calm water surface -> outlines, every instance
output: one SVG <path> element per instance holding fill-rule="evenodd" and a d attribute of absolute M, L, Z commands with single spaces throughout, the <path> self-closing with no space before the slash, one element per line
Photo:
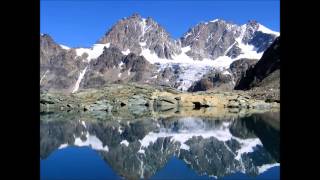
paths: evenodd
<path fill-rule="evenodd" d="M 280 131 L 279 120 L 279 113 L 254 114 L 249 116 L 216 118 L 191 116 L 185 117 L 129 117 L 106 116 L 105 118 L 68 113 L 66 114 L 52 113 L 41 115 L 40 123 L 41 129 L 40 151 L 41 179 L 46 180 L 64 179 L 73 180 L 133 179 L 218 179 L 280 179 L 279 135 Z"/>

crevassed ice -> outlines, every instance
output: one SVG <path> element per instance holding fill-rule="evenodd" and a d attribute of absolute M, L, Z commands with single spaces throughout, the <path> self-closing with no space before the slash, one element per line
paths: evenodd
<path fill-rule="evenodd" d="M 153 52 L 146 48 L 142 48 L 142 51 L 140 55 L 144 56 L 151 64 L 159 63 L 163 67 L 172 67 L 176 65 L 180 66 L 184 70 L 179 75 L 178 80 L 177 78 L 177 83 L 181 83 L 177 89 L 180 89 L 184 91 L 190 88 L 192 84 L 196 81 L 200 80 L 203 76 L 205 74 L 214 68 L 220 70 L 227 69 L 233 61 L 237 59 L 232 59 L 227 56 L 221 56 L 214 60 L 205 58 L 202 60 L 194 60 L 185 53 L 192 49 L 188 46 L 182 48 L 182 53 L 173 55 L 173 59 L 168 59 L 160 58 Z"/>

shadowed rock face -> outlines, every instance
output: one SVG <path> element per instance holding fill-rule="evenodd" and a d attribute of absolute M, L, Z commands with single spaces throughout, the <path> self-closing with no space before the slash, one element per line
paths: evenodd
<path fill-rule="evenodd" d="M 82 146 L 81 144 L 91 145 L 92 149 L 98 151 L 101 156 L 119 175 L 129 179 L 149 178 L 166 165 L 169 159 L 174 156 L 184 161 L 192 169 L 201 175 L 211 175 L 222 177 L 240 171 L 250 175 L 255 175 L 259 174 L 259 167 L 265 164 L 272 164 L 278 162 L 279 131 L 268 124 L 268 121 L 256 119 L 261 115 L 254 116 L 257 118 L 236 119 L 232 120 L 225 119 L 223 120 L 217 120 L 209 118 L 186 117 L 182 118 L 142 118 L 129 120 L 123 119 L 98 121 L 81 115 L 60 116 L 56 114 L 48 114 L 41 117 L 40 126 L 41 130 L 40 141 L 41 152 L 40 157 L 43 159 L 49 156 L 49 154 L 58 148 L 64 148 L 68 146 Z M 253 127 L 254 124 L 260 124 L 258 129 Z"/>
<path fill-rule="evenodd" d="M 251 40 L 247 43 L 252 45 L 256 48 L 258 53 L 263 52 L 269 47 L 270 47 L 273 42 L 275 41 L 275 36 L 271 35 L 272 34 L 267 34 L 260 31 L 256 31 L 251 39 Z"/>
<path fill-rule="evenodd" d="M 82 61 L 83 57 L 77 57 L 74 50 L 67 50 L 63 49 L 57 44 L 53 40 L 49 35 L 44 34 L 40 36 L 40 88 L 43 90 L 49 90 L 53 91 L 56 90 L 68 92 L 71 92 L 76 81 L 80 73 L 85 66 L 85 63 Z"/>
<path fill-rule="evenodd" d="M 262 89 L 263 87 L 267 88 L 270 86 L 276 88 L 280 88 L 280 76 L 279 78 L 280 72 L 279 74 L 280 68 L 280 37 L 278 37 L 274 42 L 264 53 L 262 57 L 257 63 L 254 67 L 250 68 L 245 72 L 246 76 L 243 76 L 240 80 L 238 84 L 235 88 L 235 89 L 242 90 L 246 90 L 261 86 Z"/>
<path fill-rule="evenodd" d="M 234 86 L 237 86 L 241 78 L 242 77 L 247 75 L 245 74 L 247 70 L 255 65 L 258 61 L 259 60 L 251 59 L 239 59 L 241 60 L 237 60 L 230 64 L 230 70 L 233 76 L 234 84 Z"/>

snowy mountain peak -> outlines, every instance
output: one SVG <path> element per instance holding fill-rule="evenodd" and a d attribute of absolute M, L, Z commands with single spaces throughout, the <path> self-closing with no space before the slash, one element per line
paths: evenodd
<path fill-rule="evenodd" d="M 120 20 L 103 36 L 99 42 L 101 44 L 110 43 L 110 45 L 119 48 L 121 51 L 128 52 L 128 50 L 138 55 L 142 53 L 143 50 L 149 50 L 153 55 L 153 53 L 160 58 L 171 59 L 174 54 L 179 54 L 181 51 L 179 44 L 174 40 L 170 36 L 168 32 L 159 24 L 150 17 L 146 18 L 142 18 L 139 14 L 133 14 L 132 16 Z"/>
<path fill-rule="evenodd" d="M 255 31 L 260 31 L 266 34 L 272 34 L 278 36 L 280 35 L 280 33 L 272 30 L 266 27 L 255 20 L 249 20 L 247 24 L 244 24 L 248 27 L 246 28 L 250 28 L 254 30 Z"/>

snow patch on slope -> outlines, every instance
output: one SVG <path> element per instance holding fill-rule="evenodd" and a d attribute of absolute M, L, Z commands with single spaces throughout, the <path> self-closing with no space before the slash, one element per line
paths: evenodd
<path fill-rule="evenodd" d="M 87 128 L 85 121 L 81 121 L 81 125 L 82 124 L 84 128 Z"/>
<path fill-rule="evenodd" d="M 99 139 L 95 136 L 94 135 L 90 135 L 88 131 L 86 134 L 86 139 L 85 141 L 81 140 L 81 138 L 79 137 L 75 138 L 74 145 L 77 146 L 89 146 L 93 149 L 96 150 L 109 151 L 108 146 L 103 146 L 103 144 L 100 139 Z"/>
<path fill-rule="evenodd" d="M 41 78 L 40 81 L 40 85 L 42 81 L 44 79 L 46 75 L 49 71 L 48 69 Z"/>
<path fill-rule="evenodd" d="M 58 148 L 58 149 L 62 149 L 67 147 L 70 146 L 66 143 L 67 144 L 61 144 Z"/>
<path fill-rule="evenodd" d="M 127 55 L 130 53 L 130 49 L 125 50 L 127 51 L 122 51 L 122 54 Z"/>
<path fill-rule="evenodd" d="M 122 144 L 126 145 L 124 146 L 129 146 L 129 142 L 127 140 L 123 140 L 119 143 Z"/>
<path fill-rule="evenodd" d="M 275 163 L 273 164 L 267 164 L 260 166 L 258 166 L 258 168 L 259 174 L 260 174 L 264 172 L 273 167 L 280 166 L 280 163 Z"/>
<path fill-rule="evenodd" d="M 241 155 L 247 153 L 253 152 L 255 147 L 259 145 L 262 145 L 261 141 L 259 140 L 261 139 L 255 138 L 246 139 L 242 139 L 235 137 L 232 138 L 236 139 L 239 143 L 240 141 L 241 147 L 238 151 L 237 149 L 237 156 L 235 158 L 236 160 L 240 160 L 241 159 Z"/>
<path fill-rule="evenodd" d="M 252 45 L 246 44 L 241 40 L 243 40 L 246 28 L 246 25 L 242 25 L 240 28 L 241 32 L 240 36 L 237 38 L 236 39 L 237 44 L 238 42 L 238 46 L 241 50 L 242 54 L 241 54 L 233 60 L 242 59 L 240 58 L 256 59 L 260 59 L 262 57 L 263 53 L 264 52 L 258 53 L 257 54 L 255 47 Z"/>
<path fill-rule="evenodd" d="M 78 91 L 81 81 L 83 78 L 85 74 L 88 67 L 87 65 L 85 68 L 80 74 L 73 89 L 72 93 L 76 93 L 74 92 Z"/>
<path fill-rule="evenodd" d="M 273 31 L 270 29 L 266 27 L 261 24 L 259 24 L 258 31 L 260 31 L 264 33 L 270 34 L 274 34 L 274 35 L 278 36 L 281 34 L 279 32 Z"/>
<path fill-rule="evenodd" d="M 105 43 L 107 44 L 94 44 L 92 48 L 79 48 L 75 49 L 76 51 L 77 56 L 81 56 L 85 53 L 89 54 L 88 55 L 87 59 L 85 60 L 89 63 L 92 59 L 95 59 L 99 57 L 103 52 L 104 48 L 108 48 L 110 47 L 110 43 Z M 72 93 L 76 93 L 74 92 L 78 91 L 80 83 L 84 76 L 88 67 L 87 65 L 86 68 L 81 72 L 73 89 Z"/>
<path fill-rule="evenodd" d="M 97 58 L 103 53 L 104 47 L 108 48 L 110 47 L 110 43 L 105 43 L 107 44 L 94 44 L 92 48 L 79 48 L 75 49 L 76 51 L 77 56 L 82 56 L 83 53 L 87 53 L 88 55 L 87 60 L 89 63 L 92 59 L 96 59 Z"/>
<path fill-rule="evenodd" d="M 215 22 L 219 21 L 219 19 L 215 19 L 211 21 L 209 22 Z"/>
<path fill-rule="evenodd" d="M 146 41 L 142 42 L 139 42 L 140 46 L 142 47 L 146 46 Z"/>
<path fill-rule="evenodd" d="M 62 49 L 69 50 L 70 48 L 70 47 L 60 44 L 60 46 Z"/>

